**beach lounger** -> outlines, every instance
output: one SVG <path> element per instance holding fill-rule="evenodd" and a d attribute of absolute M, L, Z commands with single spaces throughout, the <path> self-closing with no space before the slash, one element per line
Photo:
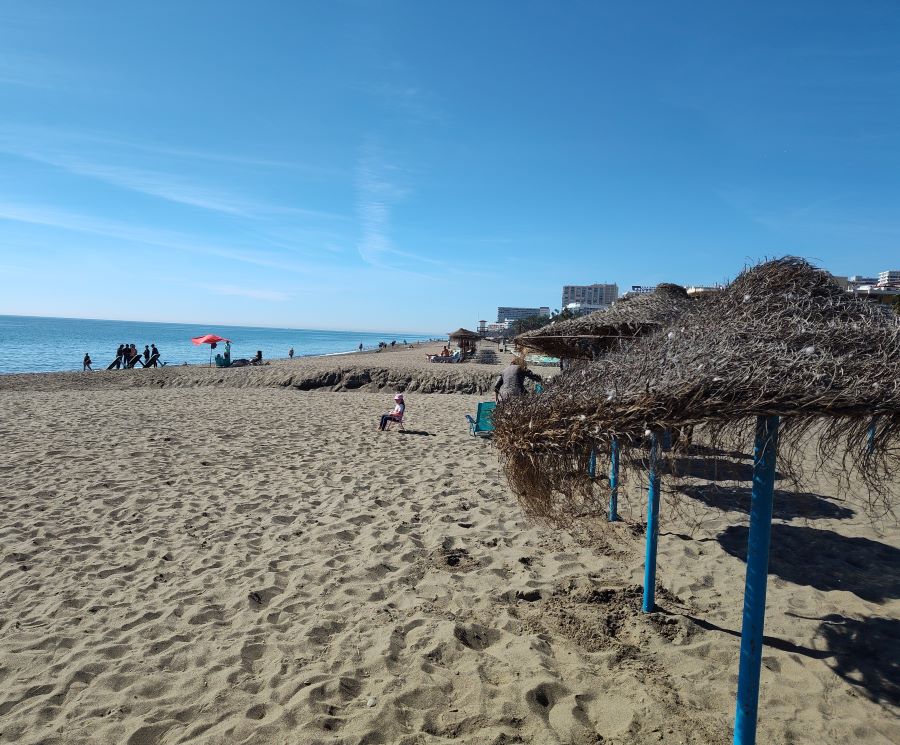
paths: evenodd
<path fill-rule="evenodd" d="M 494 430 L 492 418 L 493 412 L 496 406 L 496 402 L 479 402 L 475 419 L 467 413 L 466 418 L 469 423 L 470 433 L 474 436 L 486 437 L 490 436 Z"/>

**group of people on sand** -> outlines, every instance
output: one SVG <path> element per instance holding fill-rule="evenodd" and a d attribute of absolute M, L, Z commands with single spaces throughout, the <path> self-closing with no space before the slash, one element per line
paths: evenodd
<path fill-rule="evenodd" d="M 116 358 L 107 369 L 132 369 L 139 363 L 144 367 L 158 367 L 160 354 L 155 344 L 145 345 L 142 355 L 134 343 L 128 344 L 120 344 L 116 351 Z M 84 362 L 84 371 L 91 370 L 91 361 L 89 356 L 86 352 Z"/>

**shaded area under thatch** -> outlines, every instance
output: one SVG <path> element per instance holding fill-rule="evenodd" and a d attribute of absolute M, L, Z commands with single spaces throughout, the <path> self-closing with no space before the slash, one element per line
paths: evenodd
<path fill-rule="evenodd" d="M 516 345 L 527 350 L 535 350 L 544 354 L 567 359 L 594 359 L 613 348 L 622 340 L 643 335 L 655 330 L 677 318 L 688 306 L 696 301 L 686 294 L 686 290 L 679 285 L 662 283 L 651 294 L 622 298 L 609 308 L 597 311 L 584 316 L 549 324 L 541 328 L 518 335 L 515 340 Z"/>
<path fill-rule="evenodd" d="M 672 323 L 557 377 L 541 396 L 524 396 L 504 402 L 495 412 L 495 443 L 503 457 L 509 482 L 527 511 L 534 516 L 562 522 L 601 505 L 602 480 L 594 482 L 586 476 L 590 449 L 596 449 L 599 463 L 606 462 L 612 439 L 617 437 L 624 451 L 645 446 L 644 431 L 669 429 L 685 435 L 697 424 L 706 444 L 744 451 L 753 434 L 753 418 L 759 415 L 781 415 L 778 467 L 799 483 L 802 446 L 812 441 L 821 467 L 830 466 L 842 486 L 858 475 L 868 488 L 867 506 L 890 510 L 891 469 L 897 467 L 900 446 L 900 325 L 878 306 L 844 293 L 828 274 L 792 256 L 745 270 L 727 289 L 686 310 Z M 869 427 L 875 418 L 875 432 L 871 449 L 867 447 Z"/>

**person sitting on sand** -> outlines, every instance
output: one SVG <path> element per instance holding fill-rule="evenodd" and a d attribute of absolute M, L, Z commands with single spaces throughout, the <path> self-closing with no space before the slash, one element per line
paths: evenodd
<path fill-rule="evenodd" d="M 91 364 L 92 366 L 92 361 L 87 351 L 84 356 L 83 363 L 83 371 L 92 371 Z"/>
<path fill-rule="evenodd" d="M 528 370 L 525 360 L 521 355 L 513 358 L 511 364 L 504 369 L 494 385 L 496 403 L 513 396 L 525 394 L 524 381 L 527 378 L 541 383 L 542 377 Z"/>
<path fill-rule="evenodd" d="M 405 405 L 404 398 L 402 393 L 399 393 L 394 396 L 395 405 L 392 412 L 383 414 L 380 421 L 379 430 L 384 431 L 389 421 L 390 422 L 402 422 L 405 410 Z"/>

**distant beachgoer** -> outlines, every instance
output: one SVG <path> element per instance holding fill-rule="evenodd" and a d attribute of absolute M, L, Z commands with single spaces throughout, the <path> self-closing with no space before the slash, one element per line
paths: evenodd
<path fill-rule="evenodd" d="M 360 353 L 363 349 L 363 345 L 361 342 L 358 347 L 358 351 L 360 351 Z"/>
<path fill-rule="evenodd" d="M 92 371 L 91 364 L 92 366 L 92 361 L 87 351 L 84 356 L 83 363 L 83 371 Z"/>
<path fill-rule="evenodd" d="M 404 398 L 402 393 L 399 393 L 394 396 L 395 405 L 393 410 L 389 413 L 385 413 L 381 417 L 379 428 L 380 431 L 384 431 L 389 421 L 390 422 L 402 422 L 405 411 L 405 405 Z"/>
<path fill-rule="evenodd" d="M 494 386 L 495 394 L 495 400 L 499 402 L 512 396 L 525 394 L 524 381 L 527 378 L 539 382 L 543 381 L 540 376 L 528 370 L 524 358 L 520 357 L 514 357 L 510 365 L 506 367 L 498 378 Z"/>
<path fill-rule="evenodd" d="M 145 344 L 145 348 L 143 352 L 144 362 L 144 366 L 146 367 L 148 363 L 151 356 L 151 352 L 149 346 Z"/>
<path fill-rule="evenodd" d="M 396 346 L 396 340 L 392 340 L 390 344 L 390 345 L 392 348 Z"/>
<path fill-rule="evenodd" d="M 151 348 L 150 365 L 153 367 L 158 367 L 159 359 L 160 354 L 155 344 L 151 344 Z"/>
<path fill-rule="evenodd" d="M 114 362 L 111 367 L 113 367 L 116 369 L 120 369 L 122 365 L 123 358 L 124 352 L 124 344 L 120 344 L 117 349 L 116 353 L 116 357 Z"/>
<path fill-rule="evenodd" d="M 289 358 L 292 359 L 294 355 L 294 350 L 292 346 L 289 350 Z"/>

